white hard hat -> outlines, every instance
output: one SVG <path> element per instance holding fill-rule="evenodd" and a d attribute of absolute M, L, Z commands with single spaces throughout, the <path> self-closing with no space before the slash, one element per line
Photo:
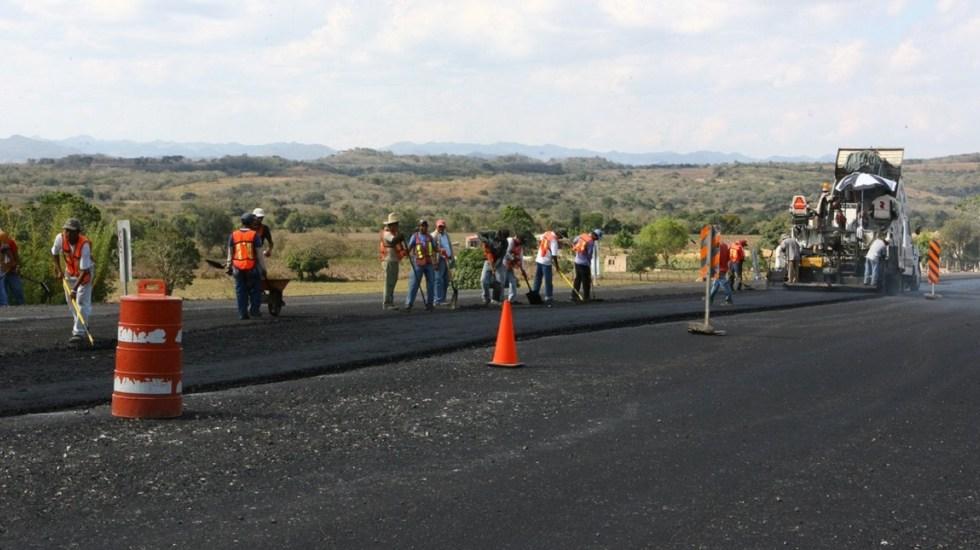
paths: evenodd
<path fill-rule="evenodd" d="M 255 208 L 252 213 L 255 216 L 259 218 L 263 218 L 265 217 L 264 210 L 261 208 Z"/>

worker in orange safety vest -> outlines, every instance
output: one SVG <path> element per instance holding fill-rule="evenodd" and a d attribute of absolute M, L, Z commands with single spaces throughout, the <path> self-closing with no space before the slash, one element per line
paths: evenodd
<path fill-rule="evenodd" d="M 411 310 L 414 304 L 415 298 L 420 289 L 422 276 L 426 279 L 426 291 L 423 295 L 426 311 L 431 311 L 433 307 L 435 274 L 435 265 L 438 259 L 438 247 L 434 238 L 429 233 L 428 221 L 422 218 L 418 223 L 418 229 L 409 239 L 407 245 L 412 271 L 409 282 L 409 293 L 406 300 L 406 310 Z"/>
<path fill-rule="evenodd" d="M 235 289 L 239 319 L 244 320 L 261 317 L 261 269 L 258 263 L 258 255 L 262 245 L 262 240 L 258 232 L 254 228 L 257 219 L 251 212 L 241 215 L 242 226 L 231 234 L 228 241 L 227 265 L 235 281 Z"/>
<path fill-rule="evenodd" d="M 63 226 L 63 231 L 56 236 L 51 251 L 55 276 L 60 279 L 64 277 L 68 280 L 70 299 L 74 300 L 84 319 L 80 319 L 74 308 L 69 305 L 74 321 L 72 335 L 68 343 L 78 344 L 86 334 L 85 323 L 90 317 L 95 265 L 92 258 L 91 242 L 82 232 L 81 222 L 75 218 L 69 218 Z M 60 260 L 64 259 L 65 268 L 62 272 Z"/>
<path fill-rule="evenodd" d="M 399 219 L 395 213 L 390 213 L 384 223 L 379 242 L 379 254 L 384 272 L 383 310 L 398 310 L 394 302 L 394 291 L 398 278 L 400 261 L 408 255 L 405 245 L 404 237 L 399 231 Z"/>

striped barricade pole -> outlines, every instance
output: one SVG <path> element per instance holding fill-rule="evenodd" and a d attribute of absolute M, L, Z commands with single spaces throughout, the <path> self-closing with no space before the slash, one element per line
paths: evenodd
<path fill-rule="evenodd" d="M 701 264 L 700 275 L 705 283 L 704 305 L 705 309 L 703 324 L 695 323 L 689 324 L 688 332 L 694 334 L 723 335 L 725 331 L 720 331 L 713 328 L 710 323 L 710 292 L 713 279 L 718 273 L 720 258 L 720 248 L 721 236 L 712 225 L 704 225 L 700 232 L 700 246 L 699 255 Z"/>
<path fill-rule="evenodd" d="M 935 293 L 935 285 L 939 283 L 940 277 L 939 268 L 939 264 L 941 252 L 941 247 L 939 241 L 934 239 L 929 242 L 928 259 L 927 265 L 928 269 L 927 277 L 931 285 L 931 293 L 924 296 L 928 299 L 935 299 L 942 296 Z"/>

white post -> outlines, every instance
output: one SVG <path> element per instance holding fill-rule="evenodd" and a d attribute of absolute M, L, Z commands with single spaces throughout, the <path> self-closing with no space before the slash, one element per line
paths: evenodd
<path fill-rule="evenodd" d="M 117 234 L 119 259 L 120 289 L 123 295 L 128 295 L 128 285 L 132 280 L 132 259 L 131 236 L 130 220 L 119 220 L 117 223 Z"/>

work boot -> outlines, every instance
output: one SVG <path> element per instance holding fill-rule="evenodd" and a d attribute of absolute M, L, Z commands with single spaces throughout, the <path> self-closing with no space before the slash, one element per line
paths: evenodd
<path fill-rule="evenodd" d="M 72 335 L 69 340 L 68 343 L 74 345 L 80 344 L 82 341 L 82 337 L 79 335 Z"/>

